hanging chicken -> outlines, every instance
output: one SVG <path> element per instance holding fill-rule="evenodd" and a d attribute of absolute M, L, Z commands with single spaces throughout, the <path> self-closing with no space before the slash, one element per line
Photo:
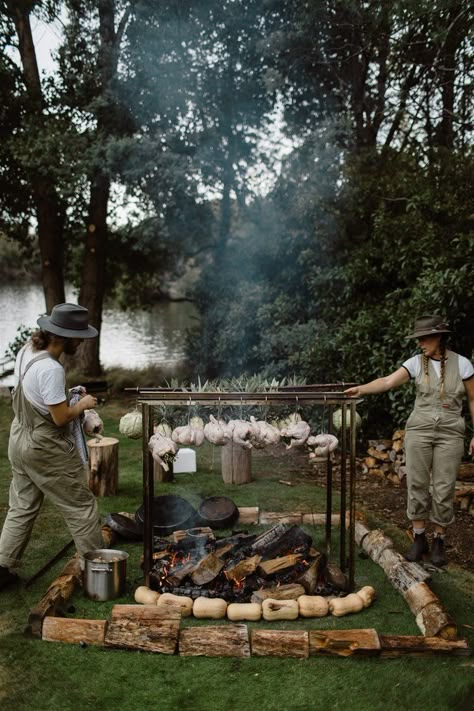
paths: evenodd
<path fill-rule="evenodd" d="M 289 444 L 285 445 L 287 449 L 304 445 L 310 434 L 310 427 L 308 423 L 303 420 L 301 420 L 288 425 L 281 430 L 280 434 L 282 438 L 290 440 Z"/>
<path fill-rule="evenodd" d="M 255 417 L 251 416 L 250 418 L 251 424 L 251 436 L 250 440 L 253 447 L 257 448 L 261 448 L 278 443 L 280 439 L 280 432 L 278 428 L 263 420 L 257 421 Z"/>
<path fill-rule="evenodd" d="M 204 426 L 204 435 L 207 440 L 214 445 L 223 446 L 229 443 L 232 438 L 232 428 L 222 420 L 218 420 L 212 415 L 210 415 L 210 422 Z"/>
<path fill-rule="evenodd" d="M 177 445 L 171 438 L 164 436 L 158 432 L 150 437 L 148 444 L 149 451 L 151 452 L 153 459 L 161 465 L 165 471 L 169 471 L 169 463 L 173 461 L 177 453 Z"/>
<path fill-rule="evenodd" d="M 307 440 L 306 444 L 310 448 L 309 457 L 310 460 L 325 461 L 330 454 L 338 447 L 338 438 L 331 434 L 320 434 L 316 436 L 310 436 Z"/>
<path fill-rule="evenodd" d="M 239 419 L 230 420 L 228 424 L 232 431 L 232 440 L 235 444 L 239 445 L 248 449 L 252 448 L 251 436 L 252 430 L 251 423 L 247 421 Z"/>

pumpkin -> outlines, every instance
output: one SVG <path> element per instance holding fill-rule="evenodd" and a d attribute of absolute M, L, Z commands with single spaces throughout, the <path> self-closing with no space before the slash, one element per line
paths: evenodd
<path fill-rule="evenodd" d="M 161 595 L 157 592 L 152 590 L 146 586 L 139 586 L 135 591 L 134 598 L 137 603 L 149 605 L 156 605 Z"/>
<path fill-rule="evenodd" d="M 194 601 L 193 608 L 193 615 L 199 619 L 221 619 L 226 617 L 227 603 L 223 598 L 213 598 L 199 597 Z"/>
<path fill-rule="evenodd" d="M 364 608 L 364 603 L 362 598 L 356 593 L 352 593 L 343 598 L 333 598 L 329 603 L 329 607 L 331 614 L 337 617 L 352 613 L 359 612 Z"/>
<path fill-rule="evenodd" d="M 329 603 L 323 596 L 319 596 L 300 595 L 297 600 L 299 611 L 299 616 L 307 618 L 322 617 L 327 615 L 329 611 Z"/>
<path fill-rule="evenodd" d="M 136 410 L 128 413 L 122 417 L 119 423 L 119 432 L 128 438 L 135 439 L 142 437 L 142 415 L 140 411 Z"/>
<path fill-rule="evenodd" d="M 262 610 L 263 618 L 268 621 L 277 620 L 293 620 L 297 618 L 299 613 L 298 602 L 295 600 L 278 600 L 267 598 L 262 602 Z"/>
<path fill-rule="evenodd" d="M 193 602 L 192 598 L 184 596 L 180 596 L 169 593 L 163 593 L 160 597 L 157 603 L 158 607 L 169 605 L 169 606 L 180 607 L 181 611 L 182 617 L 187 617 L 192 614 L 193 606 Z"/>
<path fill-rule="evenodd" d="M 362 600 L 364 604 L 364 607 L 369 607 L 372 603 L 376 595 L 375 590 L 372 586 L 365 586 L 356 593 Z"/>
<path fill-rule="evenodd" d="M 227 610 L 227 616 L 230 621 L 240 621 L 244 620 L 251 621 L 256 621 L 260 620 L 262 613 L 261 605 L 257 603 L 233 603 L 228 605 Z"/>
<path fill-rule="evenodd" d="M 342 409 L 340 408 L 335 410 L 333 414 L 333 422 L 334 428 L 338 431 L 342 429 Z M 355 424 L 357 429 L 361 428 L 362 421 L 360 415 L 356 411 Z M 346 407 L 346 428 L 350 428 L 350 409 Z"/>

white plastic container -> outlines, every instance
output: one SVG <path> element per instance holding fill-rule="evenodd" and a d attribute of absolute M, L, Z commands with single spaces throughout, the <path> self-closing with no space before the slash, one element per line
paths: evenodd
<path fill-rule="evenodd" d="M 196 453 L 193 449 L 189 448 L 179 448 L 176 457 L 173 463 L 173 473 L 192 473 L 196 472 Z"/>

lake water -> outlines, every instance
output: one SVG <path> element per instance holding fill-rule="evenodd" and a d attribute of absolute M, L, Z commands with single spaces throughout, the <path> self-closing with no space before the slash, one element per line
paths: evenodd
<path fill-rule="evenodd" d="M 128 368 L 142 368 L 152 364 L 172 367 L 184 361 L 184 334 L 187 328 L 195 325 L 198 315 L 195 306 L 188 302 L 162 302 L 147 310 L 122 311 L 116 308 L 104 310 L 101 335 L 100 358 L 103 367 L 122 366 Z M 46 311 L 42 288 L 36 285 L 0 286 L 0 361 L 11 342 L 16 338 L 18 326 L 23 325 L 29 328 L 35 327 L 37 318 Z M 77 296 L 73 289 L 66 289 L 66 300 L 77 304 Z"/>

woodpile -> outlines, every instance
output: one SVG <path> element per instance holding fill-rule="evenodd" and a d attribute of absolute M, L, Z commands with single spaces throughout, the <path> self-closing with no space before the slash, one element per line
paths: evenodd
<path fill-rule="evenodd" d="M 460 510 L 474 515 L 474 463 L 461 463 L 455 488 L 455 504 L 459 505 Z"/>
<path fill-rule="evenodd" d="M 362 472 L 383 480 L 389 480 L 394 486 L 399 486 L 406 475 L 404 444 L 405 430 L 398 430 L 393 433 L 392 439 L 369 440 L 369 446 L 367 451 L 367 455 L 362 462 Z"/>

